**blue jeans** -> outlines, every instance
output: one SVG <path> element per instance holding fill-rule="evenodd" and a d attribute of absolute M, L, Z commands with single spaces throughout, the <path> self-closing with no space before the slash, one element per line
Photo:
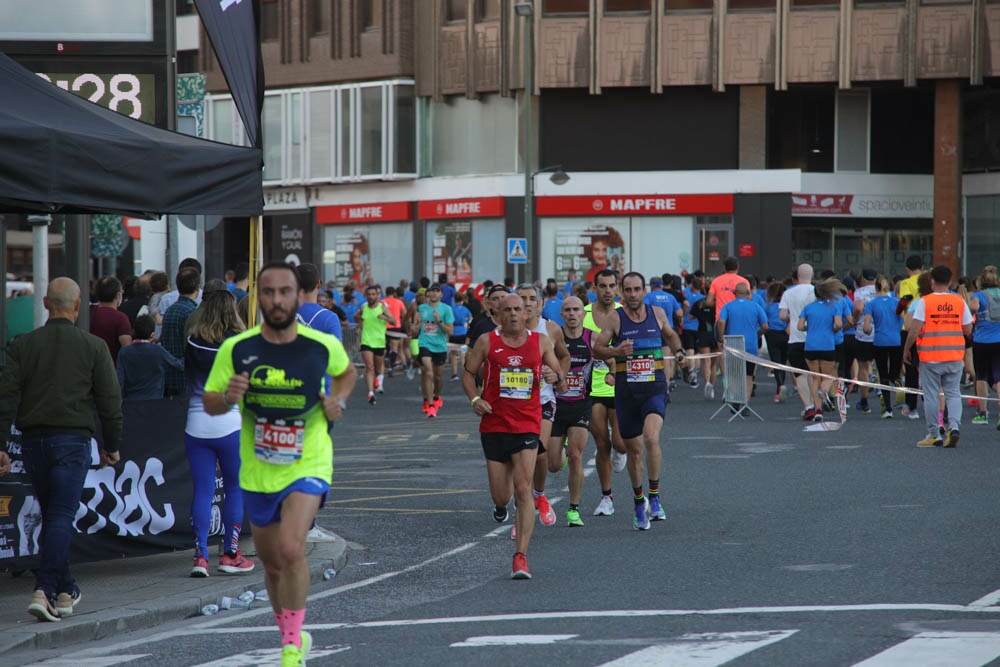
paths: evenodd
<path fill-rule="evenodd" d="M 90 436 L 63 434 L 51 434 L 36 436 L 22 436 L 22 456 L 42 512 L 42 525 L 39 543 L 40 562 L 36 577 L 36 589 L 44 590 L 48 596 L 73 592 L 75 584 L 69 570 L 69 552 L 74 520 L 78 510 L 87 473 L 92 461 Z"/>

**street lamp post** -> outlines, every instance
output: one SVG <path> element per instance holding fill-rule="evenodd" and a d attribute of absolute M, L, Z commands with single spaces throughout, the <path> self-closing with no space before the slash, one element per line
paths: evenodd
<path fill-rule="evenodd" d="M 525 20 L 524 37 L 524 95 L 523 100 L 524 156 L 524 234 L 528 244 L 528 251 L 525 266 L 525 280 L 529 282 L 534 278 L 534 257 L 536 253 L 533 237 L 533 217 L 534 211 L 532 161 L 532 110 L 531 101 L 534 84 L 533 78 L 534 68 L 533 29 L 534 7 L 532 2 L 519 2 L 514 5 L 515 13 Z"/>

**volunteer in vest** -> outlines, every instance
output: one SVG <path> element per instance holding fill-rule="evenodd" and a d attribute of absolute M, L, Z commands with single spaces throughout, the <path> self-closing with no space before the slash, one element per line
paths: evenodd
<path fill-rule="evenodd" d="M 594 516 L 610 516 L 614 514 L 614 506 L 612 488 L 612 471 L 621 472 L 625 467 L 627 459 L 625 445 L 619 430 L 614 401 L 614 377 L 606 361 L 595 358 L 591 372 L 590 395 L 592 402 L 590 430 L 596 445 L 596 468 L 603 496 L 594 512 Z M 617 278 L 613 271 L 605 269 L 596 274 L 597 301 L 586 304 L 583 326 L 592 332 L 592 338 L 612 321 L 617 319 L 616 310 L 621 307 L 616 301 L 618 290 Z"/>
<path fill-rule="evenodd" d="M 917 301 L 909 326 L 903 354 L 904 360 L 908 362 L 915 346 L 920 363 L 920 383 L 923 394 L 928 435 L 916 444 L 920 447 L 943 446 L 949 448 L 955 448 L 959 442 L 962 405 L 960 392 L 966 336 L 972 332 L 972 313 L 961 297 L 948 291 L 952 277 L 952 269 L 942 265 L 931 270 L 932 292 Z M 936 405 L 940 391 L 944 393 L 948 421 L 946 437 L 942 441 L 935 412 L 927 407 Z"/>
<path fill-rule="evenodd" d="M 546 452 L 556 413 L 556 398 L 553 386 L 542 377 L 540 384 L 539 393 L 542 406 L 542 416 L 538 454 L 533 480 L 533 494 L 535 506 L 539 513 L 539 517 L 543 525 L 553 525 L 557 520 L 545 493 L 545 487 L 548 471 L 548 460 L 543 456 Z M 562 330 L 554 323 L 540 316 L 543 300 L 541 289 L 532 283 L 523 283 L 517 286 L 516 293 L 522 298 L 526 320 L 525 325 L 528 329 L 549 338 L 561 366 L 560 375 L 565 378 L 570 366 L 570 355 L 564 341 Z"/>
<path fill-rule="evenodd" d="M 637 530 L 649 530 L 651 520 L 665 520 L 665 513 L 659 500 L 659 479 L 662 456 L 659 441 L 668 397 L 667 382 L 663 361 L 664 353 L 673 355 L 678 363 L 684 362 L 684 355 L 680 339 L 670 324 L 668 315 L 659 307 L 643 304 L 646 287 L 644 275 L 630 271 L 622 279 L 624 306 L 595 339 L 593 346 L 595 357 L 615 360 L 615 406 L 621 432 L 626 445 L 628 457 L 627 466 L 632 483 L 634 505 L 633 528 Z M 643 493 L 644 459 L 649 485 L 649 499 Z"/>
<path fill-rule="evenodd" d="M 281 635 L 283 665 L 304 665 L 313 639 L 303 628 L 309 584 L 309 570 L 305 554 L 306 534 L 329 491 L 333 466 L 329 422 L 341 419 L 357 375 L 339 339 L 296 323 L 299 289 L 298 275 L 291 265 L 278 262 L 265 265 L 258 274 L 258 300 L 263 323 L 222 342 L 205 385 L 203 403 L 206 414 L 223 415 L 239 404 L 242 416 L 240 485 L 244 492 L 244 507 L 250 519 L 256 554 L 264 564 L 269 600 Z M 324 391 L 325 375 L 333 377 L 331 391 Z"/>
<path fill-rule="evenodd" d="M 395 326 L 396 322 L 387 305 L 380 301 L 381 293 L 380 284 L 368 285 L 365 291 L 366 302 L 354 317 L 360 328 L 360 346 L 361 356 L 365 366 L 365 375 L 368 392 L 367 398 L 370 405 L 374 406 L 376 402 L 375 393 L 384 393 L 384 361 L 387 344 L 386 335 L 388 326 Z"/>
<path fill-rule="evenodd" d="M 507 294 L 494 308 L 494 316 L 500 320 L 500 326 L 481 336 L 467 354 L 462 380 L 463 388 L 480 423 L 481 442 L 486 460 L 490 491 L 495 507 L 492 515 L 499 524 L 507 521 L 510 496 L 513 487 L 517 510 L 515 514 L 516 546 L 511 573 L 512 579 L 531 579 L 526 556 L 534 524 L 534 508 L 532 488 L 542 422 L 540 387 L 543 364 L 562 391 L 566 388 L 561 375 L 561 366 L 548 337 L 527 329 L 524 302 L 517 294 Z M 484 369 L 482 393 L 477 390 L 475 378 Z"/>
<path fill-rule="evenodd" d="M 451 307 L 441 302 L 442 290 L 438 282 L 429 286 L 426 292 L 427 302 L 418 306 L 415 323 L 419 329 L 418 346 L 418 354 L 421 365 L 421 387 L 424 400 L 422 411 L 430 418 L 436 417 L 444 403 L 440 396 L 443 383 L 443 368 L 447 360 L 448 350 L 448 337 L 453 334 L 454 315 Z"/>
<path fill-rule="evenodd" d="M 592 400 L 588 394 L 593 358 L 591 344 L 592 331 L 583 328 L 584 306 L 579 298 L 572 296 L 563 298 L 561 314 L 564 324 L 562 328 L 565 343 L 570 355 L 570 363 L 566 378 L 566 391 L 556 393 L 556 412 L 548 447 L 548 468 L 550 472 L 559 472 L 568 456 L 568 475 L 569 507 L 566 513 L 567 526 L 572 527 L 584 526 L 579 510 L 584 479 L 582 455 L 588 439 Z"/>
<path fill-rule="evenodd" d="M 987 408 L 989 389 L 993 388 L 1000 396 L 1000 277 L 996 266 L 988 265 L 982 271 L 977 280 L 978 290 L 971 295 L 969 301 L 970 311 L 975 312 L 976 318 L 973 333 L 973 358 L 976 381 L 976 394 L 979 399 L 978 413 L 973 420 L 973 424 L 987 424 L 989 420 Z M 1000 420 L 996 426 L 1000 431 Z"/>

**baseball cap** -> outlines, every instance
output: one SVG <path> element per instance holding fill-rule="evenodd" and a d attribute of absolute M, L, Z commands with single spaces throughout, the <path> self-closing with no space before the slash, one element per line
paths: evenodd
<path fill-rule="evenodd" d="M 409 287 L 411 290 L 415 290 L 419 288 L 419 283 L 416 281 L 412 281 L 409 283 Z"/>
<path fill-rule="evenodd" d="M 427 288 L 429 292 L 434 290 L 441 291 L 441 285 L 437 283 L 433 283 Z"/>
<path fill-rule="evenodd" d="M 652 278 L 650 281 L 650 286 L 662 286 L 663 282 L 661 278 Z"/>
<path fill-rule="evenodd" d="M 872 281 L 876 279 L 877 275 L 876 270 L 869 268 L 867 268 L 862 270 L 862 278 L 867 281 Z"/>

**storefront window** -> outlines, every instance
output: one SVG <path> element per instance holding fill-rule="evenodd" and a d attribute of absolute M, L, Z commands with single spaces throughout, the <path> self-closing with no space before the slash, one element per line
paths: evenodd
<path fill-rule="evenodd" d="M 978 274 L 984 266 L 1000 264 L 1000 236 L 996 232 L 997 222 L 1000 218 L 1000 196 L 990 196 L 968 197 L 966 202 L 965 257 L 965 273 L 972 275 Z"/>
<path fill-rule="evenodd" d="M 412 226 L 409 222 L 362 225 L 335 225 L 325 228 L 323 239 L 325 249 L 323 254 L 324 280 L 335 280 L 339 288 L 352 280 L 359 286 L 373 282 L 386 286 L 397 284 L 401 278 L 413 278 L 412 253 L 413 237 Z"/>
<path fill-rule="evenodd" d="M 833 270 L 831 230 L 814 228 L 793 228 L 792 233 L 793 265 L 797 266 L 803 263 L 811 264 L 816 275 L 825 270 Z"/>
<path fill-rule="evenodd" d="M 505 224 L 503 219 L 481 219 L 477 220 L 430 220 L 425 223 L 426 245 L 426 274 L 435 280 L 440 273 L 447 273 L 450 282 L 462 283 L 480 283 L 488 279 L 498 282 L 511 272 L 505 261 Z"/>

